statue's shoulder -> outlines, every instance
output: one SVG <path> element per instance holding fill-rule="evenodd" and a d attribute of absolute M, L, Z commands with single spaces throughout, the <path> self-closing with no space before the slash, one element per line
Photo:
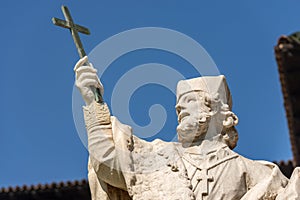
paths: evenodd
<path fill-rule="evenodd" d="M 245 157 L 241 155 L 240 154 L 238 158 L 239 166 L 241 166 L 254 180 L 255 178 L 259 180 L 269 177 L 272 173 L 275 177 L 275 175 L 281 178 L 281 179 L 285 179 L 284 175 L 283 175 L 278 166 L 274 163 L 268 161 L 262 160 L 253 160 Z"/>
<path fill-rule="evenodd" d="M 250 159 L 238 154 L 239 155 L 239 159 L 241 160 L 248 166 L 260 167 L 272 169 L 277 168 L 279 167 L 275 164 L 271 162 L 263 160 L 254 160 Z"/>

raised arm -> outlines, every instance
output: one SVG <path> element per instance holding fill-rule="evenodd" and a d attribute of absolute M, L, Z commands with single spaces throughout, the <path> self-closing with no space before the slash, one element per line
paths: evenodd
<path fill-rule="evenodd" d="M 103 95 L 103 87 L 97 75 L 97 71 L 92 65 L 88 66 L 84 63 L 88 63 L 87 56 L 78 61 L 74 68 L 76 79 L 75 83 L 81 94 L 86 104 L 83 108 L 85 122 L 88 135 L 88 148 L 90 156 L 90 163 L 94 170 L 97 175 L 98 179 L 107 183 L 113 186 L 126 190 L 126 184 L 122 173 L 120 159 L 118 159 L 114 142 L 111 123 L 111 118 L 108 106 L 104 103 L 97 103 L 93 94 L 92 87 L 100 89 L 101 95 Z"/>

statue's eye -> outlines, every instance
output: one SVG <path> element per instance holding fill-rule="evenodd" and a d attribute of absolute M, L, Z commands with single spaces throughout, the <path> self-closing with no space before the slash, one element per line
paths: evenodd
<path fill-rule="evenodd" d="M 197 100 L 193 98 L 191 98 L 187 100 L 187 103 L 195 102 Z"/>

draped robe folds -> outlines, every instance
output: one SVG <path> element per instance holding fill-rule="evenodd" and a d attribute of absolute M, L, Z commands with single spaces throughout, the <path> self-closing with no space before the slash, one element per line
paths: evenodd
<path fill-rule="evenodd" d="M 226 200 L 237 199 L 247 200 L 262 199 L 276 199 L 283 200 L 300 199 L 300 172 L 299 167 L 295 169 L 290 180 L 283 175 L 275 164 L 264 161 L 255 161 L 245 158 L 229 149 L 226 145 L 222 145 L 214 151 L 206 155 L 199 155 L 186 153 L 185 149 L 178 143 L 166 142 L 159 140 L 155 140 L 152 142 L 147 142 L 132 135 L 131 127 L 121 124 L 115 117 L 111 117 L 112 124 L 111 127 L 104 127 L 88 133 L 90 158 L 88 167 L 89 169 L 89 183 L 93 200 L 186 200 L 190 199 L 205 200 L 211 200 L 222 199 Z M 206 176 L 211 178 L 205 179 Z"/>

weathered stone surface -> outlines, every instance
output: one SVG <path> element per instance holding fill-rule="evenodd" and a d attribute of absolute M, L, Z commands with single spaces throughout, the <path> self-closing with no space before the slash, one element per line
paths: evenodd
<path fill-rule="evenodd" d="M 231 111 L 232 105 L 231 96 L 224 76 L 202 77 L 179 82 L 177 90 L 177 103 L 176 108 L 179 123 L 177 130 L 179 143 L 167 142 L 156 140 L 152 142 L 145 141 L 132 135 L 131 127 L 122 124 L 114 117 L 110 117 L 110 123 L 102 124 L 97 116 L 90 116 L 90 114 L 102 115 L 96 112 L 92 94 L 89 90 L 90 86 L 99 87 L 103 91 L 102 85 L 96 75 L 95 70 L 86 68 L 80 72 L 81 66 L 76 65 L 77 84 L 87 104 L 84 110 L 89 113 L 89 117 L 85 119 L 90 128 L 88 128 L 88 137 L 90 158 L 89 167 L 89 181 L 93 199 L 115 199 L 154 200 L 175 199 L 179 200 L 196 199 L 214 200 L 219 199 L 240 199 L 244 200 L 263 199 L 269 200 L 276 199 L 298 199 L 300 190 L 299 173 L 300 168 L 296 168 L 290 180 L 283 175 L 275 164 L 264 161 L 254 161 L 243 157 L 231 150 L 237 145 L 238 134 L 235 128 L 238 122 L 238 117 Z"/>

